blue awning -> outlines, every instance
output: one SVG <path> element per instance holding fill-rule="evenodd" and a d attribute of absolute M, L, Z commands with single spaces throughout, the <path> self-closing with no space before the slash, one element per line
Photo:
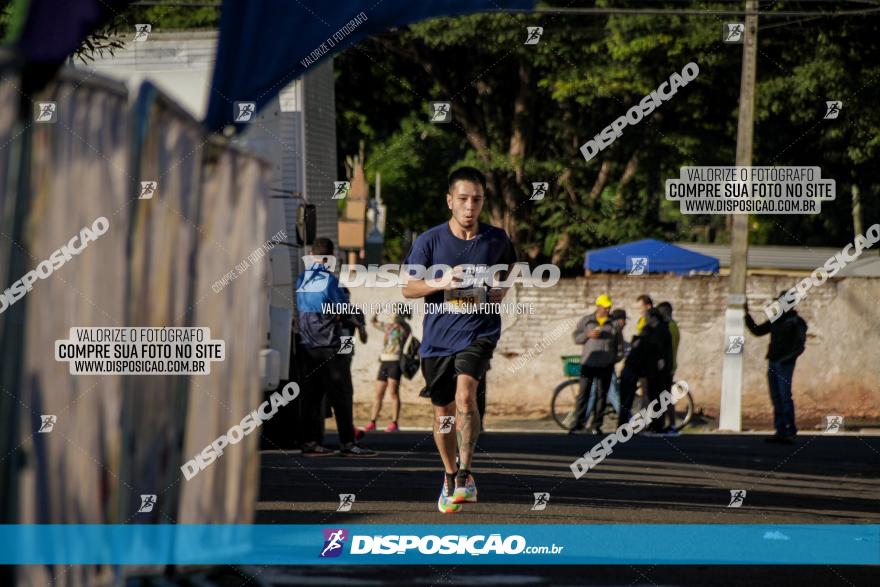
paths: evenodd
<path fill-rule="evenodd" d="M 636 275 L 644 273 L 672 273 L 680 275 L 687 275 L 695 273 L 715 273 L 719 271 L 720 264 L 717 258 L 687 250 L 673 244 L 652 239 L 641 240 L 589 251 L 585 255 L 584 268 L 590 271 L 624 272 Z"/>

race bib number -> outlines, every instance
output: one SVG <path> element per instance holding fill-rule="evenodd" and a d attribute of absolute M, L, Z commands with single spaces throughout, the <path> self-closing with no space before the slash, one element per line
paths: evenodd
<path fill-rule="evenodd" d="M 445 295 L 445 300 L 451 310 L 462 309 L 466 306 L 484 304 L 486 301 L 486 291 L 484 287 L 474 287 L 470 288 L 465 288 L 446 290 Z"/>

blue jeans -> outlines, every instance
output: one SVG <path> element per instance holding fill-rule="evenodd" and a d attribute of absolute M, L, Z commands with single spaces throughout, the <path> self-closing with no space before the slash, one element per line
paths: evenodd
<path fill-rule="evenodd" d="M 582 427 L 591 414 L 594 412 L 597 399 L 597 393 L 600 386 L 600 380 L 594 379 L 588 395 L 586 405 L 582 410 L 576 405 L 576 409 L 583 419 L 579 417 L 577 425 Z M 616 412 L 619 412 L 620 406 L 619 383 L 616 373 L 612 368 L 611 380 L 607 395 L 607 401 L 611 403 Z"/>
<path fill-rule="evenodd" d="M 768 362 L 768 379 L 770 395 L 774 410 L 774 426 L 777 434 L 784 436 L 794 436 L 798 432 L 795 423 L 795 413 L 792 395 L 792 381 L 796 360 L 781 362 Z"/>

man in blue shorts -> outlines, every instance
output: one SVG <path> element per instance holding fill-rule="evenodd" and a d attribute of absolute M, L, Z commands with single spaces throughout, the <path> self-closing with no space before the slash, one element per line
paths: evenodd
<path fill-rule="evenodd" d="M 477 490 L 470 468 L 481 426 L 476 396 L 479 382 L 483 379 L 500 335 L 501 321 L 499 313 L 479 304 L 502 302 L 508 288 L 497 287 L 487 288 L 485 281 L 504 280 L 516 259 L 514 247 L 504 230 L 478 221 L 484 202 L 486 183 L 484 175 L 475 168 L 461 167 L 449 176 L 446 203 L 452 214 L 449 221 L 434 227 L 418 236 L 404 262 L 409 268 L 409 278 L 403 290 L 405 298 L 424 298 L 426 303 L 422 342 L 419 351 L 426 387 L 422 394 L 432 400 L 434 415 L 434 438 L 445 469 L 445 475 L 437 508 L 445 514 L 460 511 L 463 502 L 477 502 Z M 504 266 L 502 271 L 492 272 L 491 267 Z M 456 436 L 456 430 L 460 436 L 460 447 Z"/>

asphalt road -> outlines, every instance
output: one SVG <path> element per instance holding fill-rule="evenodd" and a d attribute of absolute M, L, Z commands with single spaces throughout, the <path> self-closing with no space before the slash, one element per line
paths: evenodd
<path fill-rule="evenodd" d="M 481 501 L 454 515 L 442 515 L 435 509 L 442 473 L 430 433 L 411 431 L 393 434 L 371 433 L 362 443 L 381 452 L 376 458 L 358 459 L 337 457 L 303 458 L 298 451 L 269 450 L 262 453 L 261 487 L 256 523 L 269 524 L 538 523 L 542 524 L 683 523 L 880 523 L 880 435 L 802 435 L 794 446 L 766 445 L 761 434 L 688 434 L 675 438 L 636 438 L 621 446 L 597 468 L 576 481 L 567 465 L 597 442 L 595 437 L 547 433 L 491 432 L 481 437 L 475 468 Z M 879 567 L 817 564 L 806 566 L 619 565 L 397 566 L 227 566 L 127 583 L 127 587 L 243 587 L 415 585 L 429 587 L 470 585 L 533 586 L 606 585 L 643 586 L 679 585 L 694 586 L 874 586 L 880 578 Z M 550 492 L 550 503 L 544 511 L 532 511 L 533 492 Z M 340 492 L 356 494 L 351 512 L 337 512 Z M 742 507 L 728 508 L 731 488 L 747 490 Z"/>
<path fill-rule="evenodd" d="M 443 473 L 430 432 L 410 432 L 369 434 L 361 443 L 381 452 L 376 458 L 302 457 L 298 451 L 263 451 L 257 523 L 315 524 L 356 523 L 396 524 L 409 523 L 578 523 L 880 523 L 880 435 L 802 435 L 793 446 L 766 444 L 760 434 L 687 434 L 674 438 L 637 438 L 615 447 L 612 455 L 577 481 L 568 466 L 598 441 L 596 436 L 494 431 L 481 436 L 473 468 L 481 500 L 452 515 L 442 515 L 435 508 Z M 355 503 L 350 512 L 337 512 L 340 493 L 355 493 Z M 544 511 L 532 511 L 535 492 L 550 492 L 549 504 Z M 732 489 L 746 489 L 744 504 L 738 508 L 727 507 Z M 335 446 L 335 436 L 329 435 L 326 444 Z"/>

